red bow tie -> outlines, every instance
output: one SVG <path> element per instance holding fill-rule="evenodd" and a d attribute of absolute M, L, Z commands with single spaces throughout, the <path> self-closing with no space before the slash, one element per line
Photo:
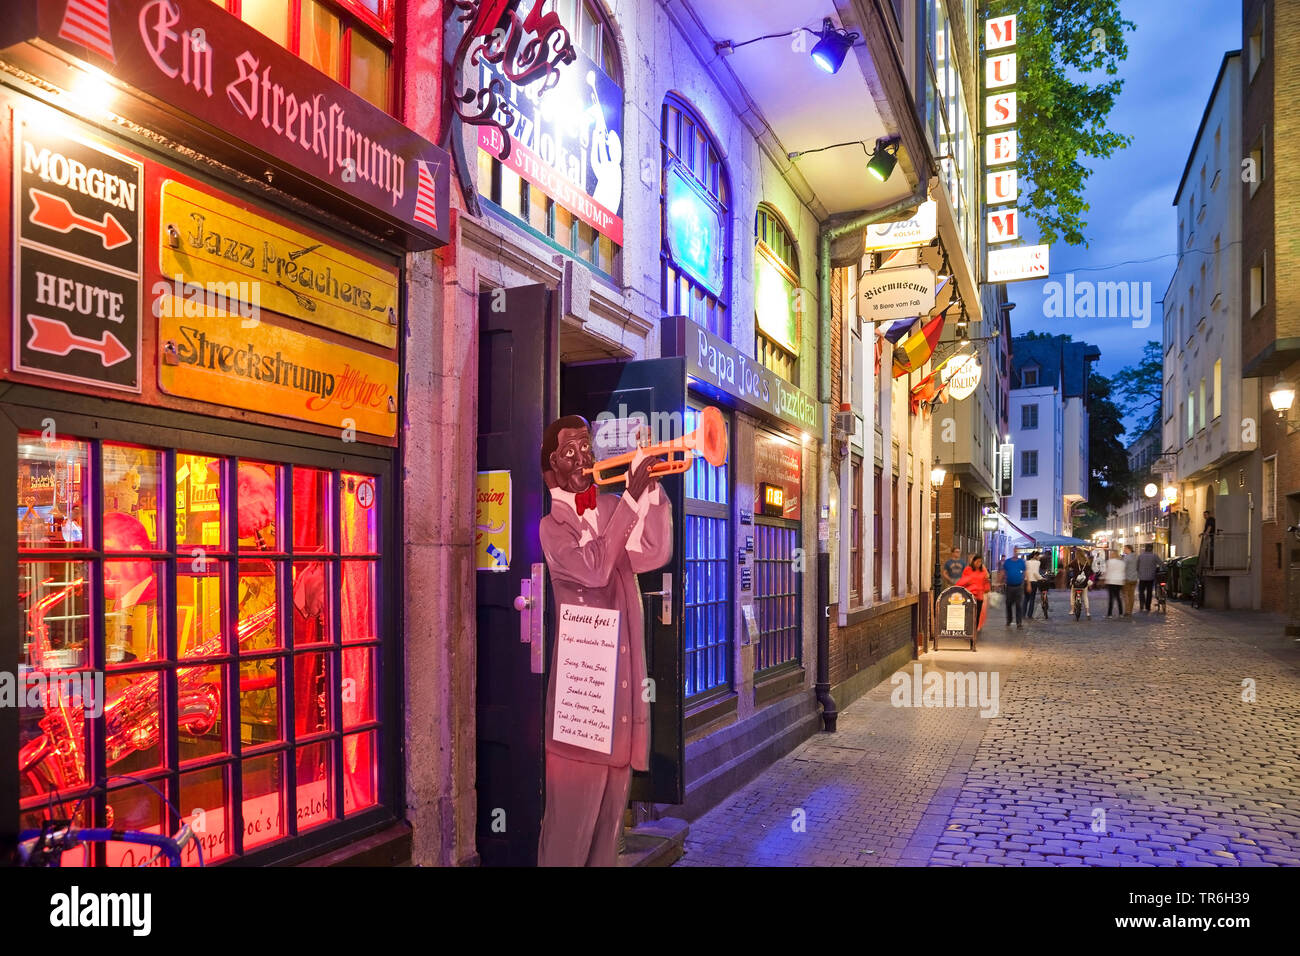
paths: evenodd
<path fill-rule="evenodd" d="M 577 514 L 581 517 L 585 510 L 595 510 L 597 506 L 597 496 L 598 490 L 597 486 L 594 482 L 585 490 L 575 494 L 575 507 Z"/>

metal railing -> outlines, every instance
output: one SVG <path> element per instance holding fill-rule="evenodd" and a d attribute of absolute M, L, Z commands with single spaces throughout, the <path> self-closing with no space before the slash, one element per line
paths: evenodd
<path fill-rule="evenodd" d="M 1248 532 L 1219 532 L 1214 535 L 1212 544 L 1207 540 L 1203 546 L 1203 552 L 1207 552 L 1204 565 L 1207 572 L 1230 571 L 1246 571 L 1250 569 L 1250 540 Z"/>

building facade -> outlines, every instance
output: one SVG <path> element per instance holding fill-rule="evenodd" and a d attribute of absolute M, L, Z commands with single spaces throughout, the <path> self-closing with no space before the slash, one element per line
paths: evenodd
<path fill-rule="evenodd" d="M 1230 163 L 1241 155 L 1241 54 L 1235 50 L 1224 56 L 1175 196 L 1178 221 L 1178 264 L 1165 296 L 1164 348 L 1165 384 L 1163 448 L 1174 456 L 1177 505 L 1170 518 L 1171 542 L 1178 555 L 1203 555 L 1207 577 L 1206 599 L 1211 607 L 1259 607 L 1260 535 L 1259 483 L 1261 467 L 1255 423 L 1260 415 L 1257 379 L 1242 377 L 1242 291 L 1240 276 L 1242 194 Z M 1201 550 L 1206 512 L 1216 517 L 1217 532 L 1212 549 Z"/>
<path fill-rule="evenodd" d="M 1068 336 L 1021 335 L 1014 338 L 1009 404 L 1010 432 L 1014 449 L 1014 492 L 1005 513 L 1023 531 L 1070 535 L 1073 527 L 1072 507 L 1087 499 L 1089 470 L 1088 459 L 1089 424 L 1088 419 L 1087 384 L 1092 364 L 1101 356 L 1097 347 L 1070 340 Z"/>

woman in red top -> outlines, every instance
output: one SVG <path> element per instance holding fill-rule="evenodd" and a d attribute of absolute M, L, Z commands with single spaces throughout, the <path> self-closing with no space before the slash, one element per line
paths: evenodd
<path fill-rule="evenodd" d="M 976 601 L 977 607 L 977 632 L 981 629 L 984 622 L 984 598 L 992 586 L 989 575 L 983 564 L 982 556 L 974 555 L 971 559 L 969 564 L 957 582 L 957 586 L 962 587 L 969 591 Z"/>

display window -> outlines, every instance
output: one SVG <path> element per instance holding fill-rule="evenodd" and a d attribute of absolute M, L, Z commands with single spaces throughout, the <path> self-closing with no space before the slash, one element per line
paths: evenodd
<path fill-rule="evenodd" d="M 362 813 L 380 804 L 381 583 L 384 579 L 382 475 L 202 451 L 54 435 L 48 430 L 17 433 L 19 686 L 18 792 L 21 827 L 36 827 L 53 813 L 93 825 L 173 833 L 185 819 L 200 836 L 207 864 L 237 857 Z M 113 843 L 68 852 L 64 865 L 134 865 L 150 858 L 148 848 Z M 198 862 L 192 846 L 183 862 Z"/>

